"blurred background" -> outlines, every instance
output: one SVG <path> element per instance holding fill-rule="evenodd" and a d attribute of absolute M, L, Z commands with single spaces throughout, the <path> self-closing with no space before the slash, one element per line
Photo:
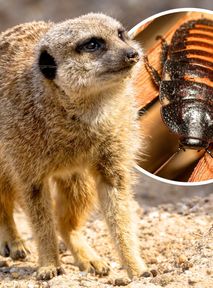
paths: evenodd
<path fill-rule="evenodd" d="M 211 9 L 213 8 L 213 0 L 136 0 L 92 0 L 88 1 L 84 0 L 10 0 L 0 0 L 0 31 L 17 24 L 34 20 L 45 20 L 60 21 L 66 19 L 71 18 L 90 12 L 102 12 L 111 15 L 119 20 L 129 29 L 142 20 L 152 15 L 162 11 L 175 8 L 188 7 Z"/>

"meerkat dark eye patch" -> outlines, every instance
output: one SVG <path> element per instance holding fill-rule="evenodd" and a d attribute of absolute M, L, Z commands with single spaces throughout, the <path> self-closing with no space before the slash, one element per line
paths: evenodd
<path fill-rule="evenodd" d="M 106 48 L 106 44 L 104 40 L 101 38 L 92 37 L 92 38 L 87 39 L 80 43 L 76 46 L 76 51 L 79 52 L 95 52 L 99 50 L 104 50 Z"/>
<path fill-rule="evenodd" d="M 41 52 L 39 59 L 39 66 L 40 70 L 45 77 L 50 80 L 53 80 L 55 78 L 57 67 L 57 65 L 53 57 L 45 50 Z"/>

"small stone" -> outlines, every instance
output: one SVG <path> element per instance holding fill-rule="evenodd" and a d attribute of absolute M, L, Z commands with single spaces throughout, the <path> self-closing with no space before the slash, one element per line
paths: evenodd
<path fill-rule="evenodd" d="M 180 265 L 186 262 L 187 261 L 187 257 L 183 254 L 181 255 L 180 255 L 177 262 L 179 263 L 177 264 L 181 264 Z"/>
<path fill-rule="evenodd" d="M 114 281 L 115 283 L 114 279 L 111 278 L 107 280 L 106 284 L 113 285 L 114 285 Z"/>
<path fill-rule="evenodd" d="M 150 264 L 157 264 L 158 262 L 159 261 L 155 258 L 150 258 L 149 261 Z"/>
<path fill-rule="evenodd" d="M 191 262 L 187 261 L 185 262 L 184 262 L 182 266 L 182 270 L 184 271 L 188 270 L 193 267 L 193 264 Z"/>
<path fill-rule="evenodd" d="M 178 202 L 177 206 L 176 210 L 177 208 L 177 213 L 182 215 L 186 215 L 188 210 L 188 208 L 185 204 L 181 203 L 179 203 Z"/>
<path fill-rule="evenodd" d="M 188 279 L 188 283 L 189 285 L 193 285 L 196 284 L 196 281 L 192 279 Z"/>
<path fill-rule="evenodd" d="M 175 270 L 170 267 L 169 267 L 163 270 L 163 274 L 170 273 Z"/>
<path fill-rule="evenodd" d="M 130 282 L 131 281 L 127 278 L 117 278 L 119 279 L 115 279 L 114 284 L 114 286 L 125 286 L 129 284 Z"/>
<path fill-rule="evenodd" d="M 213 275 L 213 269 L 207 269 L 206 271 L 207 275 Z"/>
<path fill-rule="evenodd" d="M 150 270 L 150 271 L 153 277 L 156 277 L 158 273 L 156 269 L 154 269 Z"/>

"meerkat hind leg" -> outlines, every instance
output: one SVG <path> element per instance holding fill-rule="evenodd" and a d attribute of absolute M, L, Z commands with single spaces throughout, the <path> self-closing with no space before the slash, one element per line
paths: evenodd
<path fill-rule="evenodd" d="M 85 271 L 96 274 L 100 276 L 108 275 L 109 271 L 109 267 L 107 263 L 103 260 L 97 254 L 88 244 L 81 233 L 79 229 L 83 223 L 88 213 L 88 211 L 92 206 L 95 200 L 94 191 L 94 186 L 90 181 L 88 177 L 87 181 L 82 175 L 76 174 L 66 180 L 57 179 L 57 191 L 58 189 L 57 198 L 57 207 L 59 230 L 64 241 L 67 246 L 71 251 L 75 259 L 76 263 L 81 271 Z"/>
<path fill-rule="evenodd" d="M 15 192 L 14 192 L 10 183 L 6 176 L 5 177 L 1 176 L 0 179 L 0 255 L 6 257 L 10 257 L 14 260 L 24 259 L 29 251 L 25 246 L 23 241 L 20 236 L 16 228 L 16 225 L 13 217 L 14 203 Z"/>

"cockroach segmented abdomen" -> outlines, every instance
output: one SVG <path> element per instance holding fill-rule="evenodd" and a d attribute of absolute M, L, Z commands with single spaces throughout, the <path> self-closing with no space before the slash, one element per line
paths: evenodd
<path fill-rule="evenodd" d="M 213 21 L 205 18 L 195 20 L 189 21 L 180 26 L 175 32 L 170 43 L 168 53 L 168 57 L 163 67 L 162 80 L 160 84 L 160 100 L 162 104 L 162 110 L 161 108 L 162 117 L 165 123 L 171 131 L 179 135 L 181 147 L 195 149 L 199 150 L 203 148 L 207 148 L 213 141 Z"/>

